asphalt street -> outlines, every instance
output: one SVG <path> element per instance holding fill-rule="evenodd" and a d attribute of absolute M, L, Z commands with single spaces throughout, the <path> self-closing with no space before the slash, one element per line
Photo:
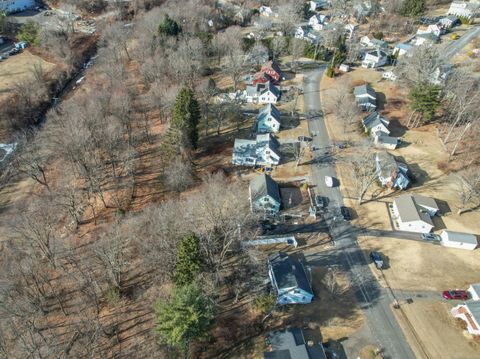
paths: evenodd
<path fill-rule="evenodd" d="M 381 348 L 384 357 L 403 359 L 415 358 L 413 353 L 404 336 L 402 331 L 393 314 L 391 306 L 394 301 L 392 292 L 380 286 L 371 272 L 367 264 L 368 263 L 356 240 L 357 230 L 341 217 L 339 208 L 343 205 L 343 198 L 339 188 L 342 184 L 336 181 L 336 186 L 332 188 L 327 187 L 325 183 L 325 176 L 336 178 L 335 159 L 330 154 L 332 144 L 325 125 L 320 98 L 320 80 L 327 65 L 323 65 L 316 69 L 305 73 L 304 91 L 305 105 L 304 112 L 308 119 L 310 133 L 314 134 L 313 145 L 324 149 L 315 153 L 316 163 L 312 165 L 312 181 L 315 186 L 316 193 L 329 198 L 329 204 L 324 219 L 336 244 L 334 248 L 320 262 L 317 255 L 308 256 L 307 260 L 310 265 L 316 265 L 329 260 L 332 264 L 339 265 L 348 270 L 355 287 L 357 301 L 365 314 L 371 342 L 364 345 L 374 344 Z"/>
<path fill-rule="evenodd" d="M 457 40 L 453 41 L 447 46 L 445 48 L 443 52 L 443 57 L 447 60 L 449 60 L 465 47 L 468 43 L 478 36 L 480 35 L 480 27 L 476 26 L 468 31 Z"/>

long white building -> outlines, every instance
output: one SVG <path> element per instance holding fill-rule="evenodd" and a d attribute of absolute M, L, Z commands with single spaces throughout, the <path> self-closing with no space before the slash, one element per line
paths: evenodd
<path fill-rule="evenodd" d="M 11 13 L 25 10 L 31 8 L 33 8 L 36 4 L 35 0 L 0 0 L 0 11 L 4 11 L 8 13 Z"/>

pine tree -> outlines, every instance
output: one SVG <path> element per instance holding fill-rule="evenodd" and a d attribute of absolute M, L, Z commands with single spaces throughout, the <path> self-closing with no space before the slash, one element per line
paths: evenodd
<path fill-rule="evenodd" d="M 183 88 L 177 96 L 173 112 L 171 123 L 172 128 L 179 130 L 185 135 L 185 138 L 190 142 L 186 145 L 196 149 L 198 142 L 198 131 L 197 127 L 200 119 L 200 110 L 198 102 L 196 99 L 192 90 L 188 88 Z"/>
<path fill-rule="evenodd" d="M 201 259 L 199 239 L 193 234 L 189 234 L 182 239 L 177 250 L 177 256 L 173 281 L 175 284 L 180 286 L 190 284 L 193 282 L 196 276 L 200 271 L 202 262 Z"/>
<path fill-rule="evenodd" d="M 191 341 L 197 339 L 205 338 L 209 331 L 213 322 L 214 314 L 214 309 L 211 303 L 200 288 L 195 285 L 191 284 L 189 285 L 174 288 L 172 295 L 169 301 L 160 300 L 155 304 L 156 322 L 156 331 L 160 336 L 161 342 L 182 349 L 186 358 L 188 356 L 188 349 Z"/>
<path fill-rule="evenodd" d="M 181 26 L 167 15 L 165 15 L 163 22 L 159 24 L 158 28 L 158 32 L 165 35 L 170 36 L 176 36 L 180 33 L 182 32 Z"/>
<path fill-rule="evenodd" d="M 410 106 L 412 110 L 420 112 L 422 115 L 423 121 L 424 123 L 430 121 L 434 116 L 441 103 L 441 96 L 440 98 L 441 89 L 439 86 L 427 83 L 417 83 L 411 90 L 409 94 L 409 98 L 411 102 Z"/>
<path fill-rule="evenodd" d="M 402 7 L 401 14 L 405 16 L 411 16 L 411 17 L 419 15 L 424 12 L 425 6 L 425 0 L 405 0 Z"/>

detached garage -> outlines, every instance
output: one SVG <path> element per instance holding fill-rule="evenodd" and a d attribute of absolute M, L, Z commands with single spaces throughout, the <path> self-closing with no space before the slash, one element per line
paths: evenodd
<path fill-rule="evenodd" d="M 441 244 L 447 247 L 462 249 L 474 250 L 478 245 L 477 239 L 476 235 L 464 233 L 445 230 L 439 235 L 442 239 Z"/>

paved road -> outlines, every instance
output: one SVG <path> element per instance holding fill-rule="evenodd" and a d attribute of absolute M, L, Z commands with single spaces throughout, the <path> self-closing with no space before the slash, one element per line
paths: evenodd
<path fill-rule="evenodd" d="M 480 35 L 480 26 L 477 26 L 467 31 L 463 36 L 462 36 L 457 40 L 451 42 L 443 51 L 443 55 L 446 60 L 450 60 L 454 56 L 460 51 L 471 41 L 476 37 Z"/>
<path fill-rule="evenodd" d="M 322 151 L 317 151 L 316 157 L 320 164 L 314 164 L 312 168 L 312 180 L 316 187 L 316 192 L 329 198 L 329 207 L 324 219 L 336 243 L 334 250 L 327 254 L 327 258 L 324 258 L 344 267 L 348 270 L 356 287 L 356 297 L 365 314 L 371 342 L 382 348 L 384 356 L 390 358 L 407 359 L 415 357 L 404 336 L 392 312 L 391 305 L 394 299 L 391 292 L 385 289 L 381 288 L 367 265 L 367 260 L 359 247 L 355 237 L 356 230 L 347 222 L 340 219 L 339 206 L 343 205 L 343 199 L 338 187 L 328 188 L 325 184 L 324 175 L 336 177 L 334 158 Z M 305 112 L 309 122 L 309 129 L 311 133 L 316 133 L 313 144 L 318 147 L 329 148 L 331 144 L 323 117 L 319 94 L 320 82 L 325 66 L 323 66 L 306 74 L 304 86 Z M 319 260 L 318 256 L 313 255 L 306 258 L 311 265 L 316 265 Z M 351 355 L 358 355 L 358 353 L 348 353 Z"/>

